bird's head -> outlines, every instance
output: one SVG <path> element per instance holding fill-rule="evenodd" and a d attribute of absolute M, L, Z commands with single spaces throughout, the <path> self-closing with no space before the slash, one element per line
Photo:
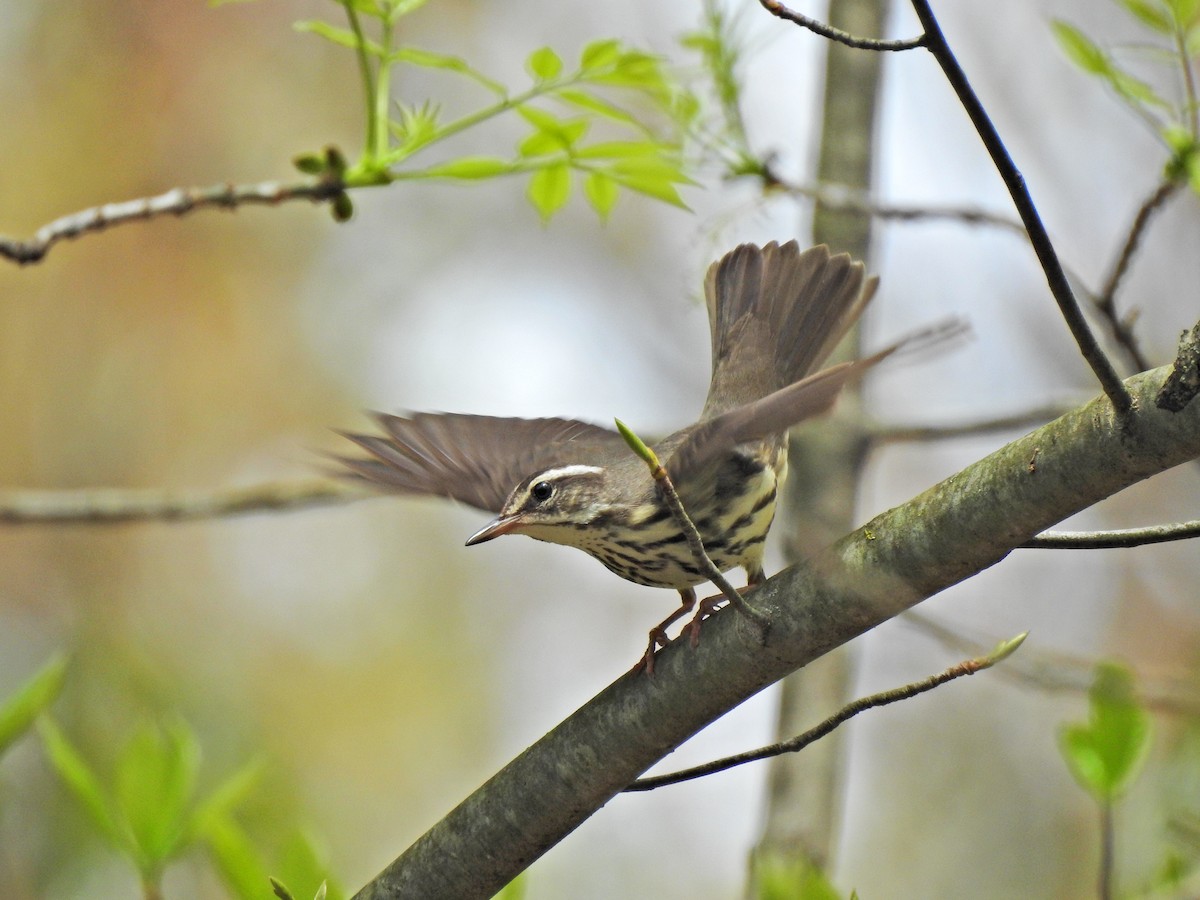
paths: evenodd
<path fill-rule="evenodd" d="M 611 510 L 611 498 L 606 499 L 607 469 L 589 465 L 566 465 L 549 469 L 530 476 L 517 485 L 507 499 L 498 516 L 470 537 L 466 543 L 469 547 L 509 533 L 525 534 L 537 539 L 561 544 L 578 545 L 586 542 L 586 530 Z"/>

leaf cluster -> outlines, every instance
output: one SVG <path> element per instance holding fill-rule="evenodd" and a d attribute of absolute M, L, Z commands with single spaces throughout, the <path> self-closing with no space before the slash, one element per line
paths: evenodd
<path fill-rule="evenodd" d="M 192 849 L 207 850 L 233 897 L 248 900 L 264 897 L 270 880 L 262 856 L 232 815 L 259 783 L 263 767 L 259 761 L 248 763 L 202 794 L 198 788 L 201 752 L 195 733 L 182 721 L 142 724 L 126 741 L 108 778 L 102 776 L 54 720 L 42 715 L 37 725 L 47 757 L 55 773 L 107 844 L 134 865 L 149 896 L 158 896 L 163 873 L 170 862 Z M 308 893 L 339 900 L 344 894 L 327 883 L 327 872 L 311 839 L 299 832 L 290 839 L 277 861 L 278 868 L 292 883 L 304 885 Z"/>
<path fill-rule="evenodd" d="M 532 51 L 525 62 L 532 83 L 515 92 L 459 57 L 397 43 L 395 30 L 399 19 L 422 6 L 425 0 L 335 0 L 347 16 L 348 28 L 316 19 L 297 23 L 296 28 L 353 51 L 358 60 L 365 109 L 366 133 L 361 157 L 334 173 L 328 167 L 329 153 L 298 156 L 295 164 L 305 173 L 328 177 L 333 174 L 348 188 L 419 179 L 475 181 L 511 175 L 528 176 L 527 198 L 545 220 L 564 207 L 576 181 L 581 181 L 585 199 L 602 218 L 609 216 L 623 189 L 683 207 L 677 186 L 690 182 L 683 172 L 680 133 L 695 109 L 694 101 L 669 78 L 659 58 L 609 38 L 587 44 L 571 68 L 548 46 Z M 492 96 L 489 102 L 467 115 L 446 121 L 433 101 L 391 100 L 391 69 L 403 65 L 439 70 L 467 79 Z M 517 115 L 529 129 L 510 156 L 464 156 L 425 166 L 413 166 L 412 159 L 426 149 L 508 112 Z M 617 139 L 591 137 L 601 124 L 618 133 Z"/>
<path fill-rule="evenodd" d="M 1113 0 L 1148 33 L 1147 45 L 1136 47 L 1139 56 L 1176 71 L 1182 88 L 1182 98 L 1178 100 L 1165 99 L 1150 83 L 1134 73 L 1115 50 L 1103 47 L 1072 24 L 1058 19 L 1052 23 L 1054 35 L 1064 53 L 1082 71 L 1099 79 L 1158 136 L 1170 153 L 1164 173 L 1166 180 L 1188 184 L 1192 191 L 1200 195 L 1200 105 L 1194 61 L 1200 54 L 1200 0 Z"/>

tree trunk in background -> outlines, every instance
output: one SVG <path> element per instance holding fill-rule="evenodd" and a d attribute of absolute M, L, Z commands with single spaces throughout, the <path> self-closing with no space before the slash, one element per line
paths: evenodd
<path fill-rule="evenodd" d="M 864 449 L 854 422 L 858 412 L 858 397 L 844 396 L 837 415 L 793 437 L 785 502 L 786 551 L 790 562 L 851 530 Z M 766 820 L 755 854 L 756 864 L 805 862 L 824 870 L 829 864 L 839 822 L 845 754 L 840 730 L 802 751 L 775 758 L 770 764 Z M 872 154 L 880 68 L 883 54 L 828 42 L 818 181 L 869 189 L 872 183 Z M 842 706 L 848 698 L 852 666 L 847 648 L 839 648 L 783 681 L 777 730 L 780 740 L 799 733 Z M 864 259 L 868 256 L 871 226 L 869 215 L 825 209 L 818 205 L 814 212 L 813 241 Z M 858 36 L 880 37 L 888 7 L 887 0 L 839 0 L 830 3 L 829 23 Z"/>

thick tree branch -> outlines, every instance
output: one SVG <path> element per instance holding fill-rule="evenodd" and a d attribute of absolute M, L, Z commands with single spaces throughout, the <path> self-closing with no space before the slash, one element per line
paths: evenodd
<path fill-rule="evenodd" d="M 275 205 L 294 200 L 306 200 L 316 203 L 332 200 L 344 191 L 344 185 L 330 178 L 300 183 L 265 182 L 247 185 L 220 184 L 201 188 L 177 188 L 156 196 L 108 204 L 83 210 L 57 219 L 40 228 L 32 238 L 24 240 L 0 235 L 0 256 L 24 265 L 41 261 L 57 242 L 120 225 L 167 215 L 181 216 L 202 208 L 234 209 L 244 205 Z"/>
<path fill-rule="evenodd" d="M 705 626 L 704 640 L 694 649 L 678 639 L 660 653 L 653 681 L 639 672 L 626 674 L 513 761 L 430 830 L 357 895 L 364 900 L 411 897 L 464 899 L 489 897 L 650 767 L 703 727 L 790 672 L 937 593 L 1004 559 L 1011 551 L 1055 523 L 1136 482 L 1200 455 L 1200 403 L 1174 414 L 1155 407 L 1153 399 L 1169 370 L 1162 367 L 1124 382 L 1135 402 L 1125 416 L 1117 415 L 1107 398 L 1099 398 L 1010 444 L 840 540 L 812 562 L 785 569 L 746 598 L 773 620 L 768 642 L 761 647 L 735 614 L 716 613 Z"/>

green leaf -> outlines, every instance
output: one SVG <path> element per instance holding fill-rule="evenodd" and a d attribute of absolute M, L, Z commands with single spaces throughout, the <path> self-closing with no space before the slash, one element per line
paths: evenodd
<path fill-rule="evenodd" d="M 204 836 L 215 823 L 219 823 L 230 817 L 234 808 L 242 803 L 257 785 L 261 779 L 265 764 L 262 760 L 255 760 L 246 764 L 225 779 L 202 800 L 197 805 L 190 817 L 187 825 L 188 837 Z"/>
<path fill-rule="evenodd" d="M 591 70 L 613 65 L 618 59 L 620 55 L 620 42 L 615 39 L 600 39 L 586 45 L 581 52 L 580 67 L 585 74 Z"/>
<path fill-rule="evenodd" d="M 436 53 L 419 48 L 407 46 L 395 49 L 388 59 L 392 62 L 401 62 L 421 67 L 453 71 L 467 76 L 498 94 L 505 95 L 506 91 L 503 85 L 485 76 L 471 66 L 461 57 Z"/>
<path fill-rule="evenodd" d="M 1084 71 L 1096 75 L 1105 75 L 1108 70 L 1107 56 L 1102 49 L 1076 28 L 1063 20 L 1053 20 L 1052 25 L 1053 33 L 1060 47 L 1071 61 Z"/>
<path fill-rule="evenodd" d="M 1065 726 L 1060 733 L 1060 749 L 1072 774 L 1084 789 L 1099 802 L 1109 803 L 1122 792 L 1139 772 L 1149 750 L 1151 727 L 1150 717 L 1136 699 L 1132 675 L 1125 669 L 1113 664 L 1102 664 L 1098 668 L 1089 696 L 1089 722 Z"/>
<path fill-rule="evenodd" d="M 563 89 L 553 94 L 556 98 L 605 117 L 641 129 L 645 128 L 641 122 L 632 114 L 601 98 L 595 96 L 584 91 L 572 89 Z"/>
<path fill-rule="evenodd" d="M 129 828 L 139 852 L 142 873 L 160 872 L 164 865 L 179 849 L 186 830 L 187 810 L 193 799 L 200 754 L 199 746 L 192 732 L 180 722 L 167 727 L 148 724 L 138 729 L 126 745 L 119 759 L 116 774 L 116 804 Z"/>
<path fill-rule="evenodd" d="M 547 221 L 565 205 L 570 195 L 570 170 L 566 163 L 558 163 L 535 171 L 530 180 L 527 195 L 531 203 L 539 213 L 543 221 Z"/>
<path fill-rule="evenodd" d="M 1084 71 L 1103 79 L 1124 99 L 1135 106 L 1153 106 L 1169 111 L 1171 105 L 1159 97 L 1147 83 L 1119 67 L 1106 52 L 1073 26 L 1057 19 L 1052 25 L 1055 36 L 1066 55 Z"/>
<path fill-rule="evenodd" d="M 229 816 L 215 816 L 204 830 L 203 841 L 225 885 L 238 900 L 262 900 L 269 882 L 267 870 L 256 847 L 245 832 Z"/>
<path fill-rule="evenodd" d="M 127 854 L 131 850 L 127 836 L 117 824 L 104 789 L 98 777 L 51 718 L 44 716 L 38 722 L 38 731 L 51 766 L 69 791 L 79 803 L 101 833 L 115 849 Z"/>
<path fill-rule="evenodd" d="M 556 77 L 562 72 L 563 64 L 559 56 L 550 47 L 542 47 L 532 52 L 526 62 L 527 69 L 534 77 L 541 81 L 545 81 Z"/>
<path fill-rule="evenodd" d="M 618 180 L 631 178 L 662 181 L 666 183 L 691 183 L 690 179 L 683 175 L 677 162 L 673 161 L 664 152 L 657 155 L 638 155 L 615 159 L 604 171 Z"/>
<path fill-rule="evenodd" d="M 381 4 L 378 0 L 333 0 L 338 5 L 344 7 L 349 7 L 359 13 L 378 19 L 383 20 L 386 16 L 388 11 L 385 5 Z"/>
<path fill-rule="evenodd" d="M 685 210 L 689 209 L 672 183 L 656 177 L 614 174 L 610 173 L 610 177 L 619 184 L 636 192 L 668 203 Z"/>
<path fill-rule="evenodd" d="M 590 124 L 586 118 L 563 120 L 544 110 L 524 104 L 517 107 L 517 112 L 535 128 L 535 133 L 521 143 L 519 150 L 522 156 L 538 156 L 554 152 L 569 151 L 587 132 Z"/>
<path fill-rule="evenodd" d="M 477 180 L 490 178 L 511 173 L 515 169 L 512 163 L 501 158 L 477 156 L 479 157 L 464 157 L 425 169 L 424 174 L 428 177 L 452 178 L 466 180 Z"/>
<path fill-rule="evenodd" d="M 615 62 L 605 71 L 594 71 L 589 76 L 589 80 L 601 84 L 639 89 L 651 96 L 664 96 L 669 93 L 659 60 L 650 54 L 634 50 L 627 50 L 620 53 Z"/>
<path fill-rule="evenodd" d="M 62 690 L 68 663 L 66 656 L 56 655 L 28 680 L 6 701 L 0 707 L 0 755 L 30 728 L 38 715 L 50 707 Z"/>
<path fill-rule="evenodd" d="M 356 50 L 361 46 L 358 38 L 353 31 L 337 27 L 320 20 L 302 20 L 294 23 L 293 27 L 298 32 L 315 34 L 340 46 Z M 384 57 L 383 48 L 377 43 L 366 39 L 363 45 L 369 54 L 379 57 Z"/>
<path fill-rule="evenodd" d="M 564 144 L 561 138 L 551 133 L 540 131 L 534 131 L 519 143 L 517 150 L 520 156 L 524 158 L 532 158 L 551 155 L 563 152 Z"/>
<path fill-rule="evenodd" d="M 1162 34 L 1170 34 L 1173 30 L 1172 16 L 1159 0 L 1118 0 L 1121 6 L 1134 17 L 1151 29 Z"/>
<path fill-rule="evenodd" d="M 429 0 L 387 0 L 390 6 L 389 17 L 389 21 L 394 22 L 400 18 L 413 12 L 425 5 Z"/>
<path fill-rule="evenodd" d="M 584 182 L 584 192 L 590 204 L 602 220 L 607 220 L 618 199 L 619 191 L 617 183 L 607 176 L 599 172 L 590 172 Z"/>
<path fill-rule="evenodd" d="M 644 157 L 660 157 L 665 151 L 662 145 L 652 141 L 612 141 L 598 143 L 575 149 L 575 156 L 582 159 L 611 159 Z"/>
<path fill-rule="evenodd" d="M 563 121 L 551 113 L 534 106 L 523 104 L 516 107 L 518 114 L 538 130 L 552 134 L 562 132 Z"/>
<path fill-rule="evenodd" d="M 1173 16 L 1179 27 L 1186 30 L 1195 23 L 1200 11 L 1200 0 L 1166 0 Z"/>

